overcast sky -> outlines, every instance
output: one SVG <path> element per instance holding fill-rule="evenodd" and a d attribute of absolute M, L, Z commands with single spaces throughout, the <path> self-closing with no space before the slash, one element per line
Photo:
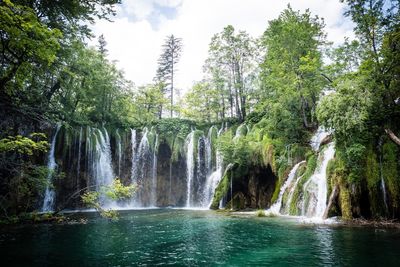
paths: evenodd
<path fill-rule="evenodd" d="M 123 0 L 117 9 L 117 16 L 113 18 L 113 22 L 101 21 L 92 26 L 96 35 L 104 34 L 109 52 L 108 59 L 117 61 L 117 66 L 125 72 L 127 78 L 131 80 L 137 85 L 151 83 L 156 71 L 158 58 L 161 52 L 161 48 L 166 36 L 172 34 L 183 39 L 183 53 L 178 66 L 179 70 L 176 76 L 176 86 L 184 91 L 192 85 L 194 81 L 202 80 L 202 67 L 207 56 L 209 41 L 214 34 L 222 31 L 225 26 L 230 24 L 234 26 L 236 30 L 244 30 L 254 37 L 258 37 L 262 35 L 268 25 L 268 21 L 277 18 L 283 9 L 290 3 L 293 9 L 303 11 L 308 7 L 313 15 L 317 15 L 325 19 L 328 40 L 332 41 L 337 44 L 343 42 L 345 36 L 353 37 L 352 24 L 348 18 L 343 17 L 344 5 L 338 0 L 295 0 L 291 1 L 271 0 Z M 91 44 L 97 43 L 96 39 L 92 40 Z"/>

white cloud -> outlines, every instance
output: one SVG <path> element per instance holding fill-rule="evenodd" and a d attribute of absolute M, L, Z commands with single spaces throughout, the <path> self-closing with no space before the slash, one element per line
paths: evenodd
<path fill-rule="evenodd" d="M 352 24 L 348 19 L 343 17 L 344 5 L 337 0 L 295 0 L 286 2 L 273 0 L 141 0 L 125 0 L 119 10 L 119 15 L 113 22 L 101 21 L 94 25 L 94 30 L 97 35 L 103 34 L 108 42 L 109 58 L 118 61 L 118 66 L 124 70 L 127 77 L 139 85 L 152 82 L 157 66 L 157 60 L 161 51 L 161 47 L 166 36 L 172 34 L 182 38 L 184 45 L 182 58 L 178 66 L 179 70 L 176 77 L 176 85 L 184 90 L 191 86 L 193 82 L 202 78 L 202 66 L 207 56 L 208 46 L 212 35 L 221 31 L 229 23 L 239 30 L 245 30 L 254 37 L 260 37 L 266 28 L 268 20 L 276 19 L 289 2 L 293 8 L 303 11 L 308 7 L 313 14 L 324 18 L 329 40 L 340 44 L 345 36 L 353 37 Z M 170 18 L 161 7 L 176 8 L 175 18 Z M 158 25 L 154 28 L 152 16 L 158 16 Z"/>

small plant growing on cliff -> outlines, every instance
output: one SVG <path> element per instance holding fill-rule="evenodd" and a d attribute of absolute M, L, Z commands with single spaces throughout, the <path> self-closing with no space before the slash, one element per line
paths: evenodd
<path fill-rule="evenodd" d="M 263 209 L 259 209 L 258 211 L 257 209 L 256 216 L 259 217 L 266 217 L 265 211 Z"/>
<path fill-rule="evenodd" d="M 109 199 L 116 201 L 121 201 L 130 199 L 134 194 L 137 188 L 135 184 L 124 186 L 117 177 L 110 186 L 105 186 L 101 188 L 100 192 L 94 191 L 89 191 L 85 193 L 81 196 L 83 203 L 88 206 L 95 209 L 99 212 L 102 217 L 107 218 L 113 220 L 117 220 L 119 216 L 118 212 L 116 210 L 108 209 L 108 210 L 103 208 L 100 202 L 100 196 L 104 196 Z"/>

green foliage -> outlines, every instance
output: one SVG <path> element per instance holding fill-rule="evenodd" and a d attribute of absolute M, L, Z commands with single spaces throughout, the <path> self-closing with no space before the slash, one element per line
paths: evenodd
<path fill-rule="evenodd" d="M 317 116 L 319 121 L 327 128 L 335 129 L 335 137 L 341 141 L 346 141 L 350 139 L 354 136 L 358 136 L 364 133 L 368 128 L 369 113 L 373 105 L 373 100 L 368 88 L 364 85 L 369 82 L 362 77 L 352 77 L 352 79 L 348 78 L 337 84 L 336 88 L 336 92 L 324 97 L 321 101 L 317 108 Z"/>
<path fill-rule="evenodd" d="M 387 188 L 390 195 L 391 203 L 394 209 L 399 208 L 400 202 L 400 181 L 398 157 L 399 153 L 399 148 L 395 144 L 387 142 L 383 146 L 382 171 L 383 179 L 385 179 Z"/>
<path fill-rule="evenodd" d="M 11 95 L 22 85 L 26 78 L 30 77 L 29 73 L 36 68 L 47 67 L 55 61 L 57 50 L 60 48 L 59 41 L 62 35 L 58 29 L 50 29 L 40 22 L 33 9 L 22 5 L 14 4 L 8 0 L 4 0 L 0 5 L 0 20 L 1 38 L 0 51 L 2 55 L 0 78 L 0 92 L 6 91 Z"/>
<path fill-rule="evenodd" d="M 207 82 L 197 82 L 192 88 L 185 96 L 183 100 L 182 109 L 181 113 L 184 117 L 198 121 L 205 121 L 210 122 L 218 120 L 220 108 L 219 101 L 219 93 L 217 89 L 213 87 Z"/>
<path fill-rule="evenodd" d="M 137 188 L 135 184 L 124 186 L 118 178 L 113 180 L 113 184 L 109 186 L 105 186 L 100 189 L 100 192 L 92 191 L 85 192 L 81 197 L 82 202 L 89 207 L 96 209 L 102 217 L 114 220 L 118 219 L 119 215 L 117 211 L 110 209 L 107 210 L 102 208 L 100 201 L 100 197 L 104 195 L 106 197 L 111 200 L 118 201 L 122 201 L 131 199 Z"/>
<path fill-rule="evenodd" d="M 230 180 L 232 179 L 233 171 L 233 165 L 229 165 L 226 169 L 224 174 L 216 189 L 215 190 L 212 202 L 210 208 L 213 209 L 218 209 L 220 201 L 227 193 L 230 187 Z"/>
<path fill-rule="evenodd" d="M 212 38 L 209 47 L 209 55 L 206 61 L 204 68 L 208 76 L 206 81 L 211 85 L 207 89 L 210 93 L 208 101 L 209 103 L 208 110 L 212 107 L 217 119 L 223 119 L 227 116 L 234 117 L 242 122 L 246 117 L 249 106 L 248 101 L 251 101 L 251 92 L 250 88 L 254 85 L 256 70 L 255 58 L 258 56 L 258 50 L 255 41 L 251 38 L 247 32 L 243 31 L 236 32 L 232 25 L 227 25 L 222 32 L 215 34 Z M 207 120 L 212 115 L 207 112 L 203 114 L 203 120 Z M 201 88 L 194 87 L 193 93 Z M 219 109 L 214 105 L 219 104 Z"/>
<path fill-rule="evenodd" d="M 299 179 L 300 179 L 293 193 L 292 200 L 290 204 L 289 210 L 289 214 L 294 215 L 298 215 L 299 213 L 299 208 L 297 207 L 297 203 L 298 203 L 301 197 L 301 191 L 304 185 L 310 178 L 314 172 L 317 166 L 317 156 L 314 154 L 310 154 L 307 158 L 307 163 L 305 171 Z"/>
<path fill-rule="evenodd" d="M 266 217 L 265 211 L 262 209 L 260 209 L 256 211 L 256 216 L 259 217 Z"/>
<path fill-rule="evenodd" d="M 47 140 L 40 140 L 46 138 L 45 134 L 39 133 L 34 133 L 30 135 L 31 138 L 20 136 L 22 135 L 12 136 L 7 137 L 9 138 L 4 138 L 0 140 L 0 153 L 13 152 L 24 155 L 28 155 L 30 156 L 34 154 L 34 152 L 46 152 L 49 146 Z M 36 139 L 37 141 L 30 139 L 32 138 Z"/>
<path fill-rule="evenodd" d="M 234 140 L 232 130 L 228 130 L 221 135 L 218 139 L 217 146 L 225 162 L 228 163 L 236 164 L 240 166 L 246 166 L 251 164 L 250 155 L 250 150 L 249 143 L 245 136 L 240 136 L 235 139 Z"/>
<path fill-rule="evenodd" d="M 365 174 L 368 190 L 369 199 L 371 212 L 374 217 L 378 217 L 381 213 L 380 200 L 379 195 L 380 197 L 380 171 L 379 162 L 376 154 L 371 145 L 367 151 L 365 166 Z"/>
<path fill-rule="evenodd" d="M 269 25 L 262 38 L 262 45 L 266 51 L 263 63 L 261 65 L 261 75 L 262 89 L 261 100 L 256 108 L 257 113 L 266 111 L 267 130 L 272 138 L 281 138 L 287 143 L 304 143 L 306 137 L 308 137 L 307 130 L 315 127 L 315 111 L 316 101 L 325 82 L 320 73 L 322 65 L 322 54 L 320 50 L 325 43 L 324 24 L 318 17 L 312 17 L 308 10 L 304 13 L 296 12 L 289 5 L 277 19 L 270 21 Z"/>
<path fill-rule="evenodd" d="M 126 200 L 131 198 L 135 192 L 137 188 L 138 187 L 134 184 L 128 185 L 129 186 L 124 186 L 121 182 L 119 178 L 115 178 L 117 179 L 114 179 L 112 185 L 106 188 L 105 191 L 105 195 L 109 198 L 113 200 Z"/>

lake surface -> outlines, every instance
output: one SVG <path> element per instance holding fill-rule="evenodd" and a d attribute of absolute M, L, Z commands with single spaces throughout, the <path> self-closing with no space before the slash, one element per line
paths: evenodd
<path fill-rule="evenodd" d="M 185 266 L 210 265 L 238 266 L 251 265 L 298 266 L 400 266 L 400 230 L 353 227 L 346 227 L 334 225 L 314 225 L 301 223 L 294 219 L 282 218 L 259 218 L 252 216 L 230 216 L 226 214 L 210 211 L 199 211 L 164 209 L 122 212 L 120 220 L 116 222 L 108 221 L 92 214 L 83 215 L 88 218 L 87 224 L 71 224 L 61 225 L 53 224 L 12 227 L 3 227 L 0 231 L 0 246 L 1 266 L 129 266 L 146 265 L 151 266 L 164 264 Z"/>

